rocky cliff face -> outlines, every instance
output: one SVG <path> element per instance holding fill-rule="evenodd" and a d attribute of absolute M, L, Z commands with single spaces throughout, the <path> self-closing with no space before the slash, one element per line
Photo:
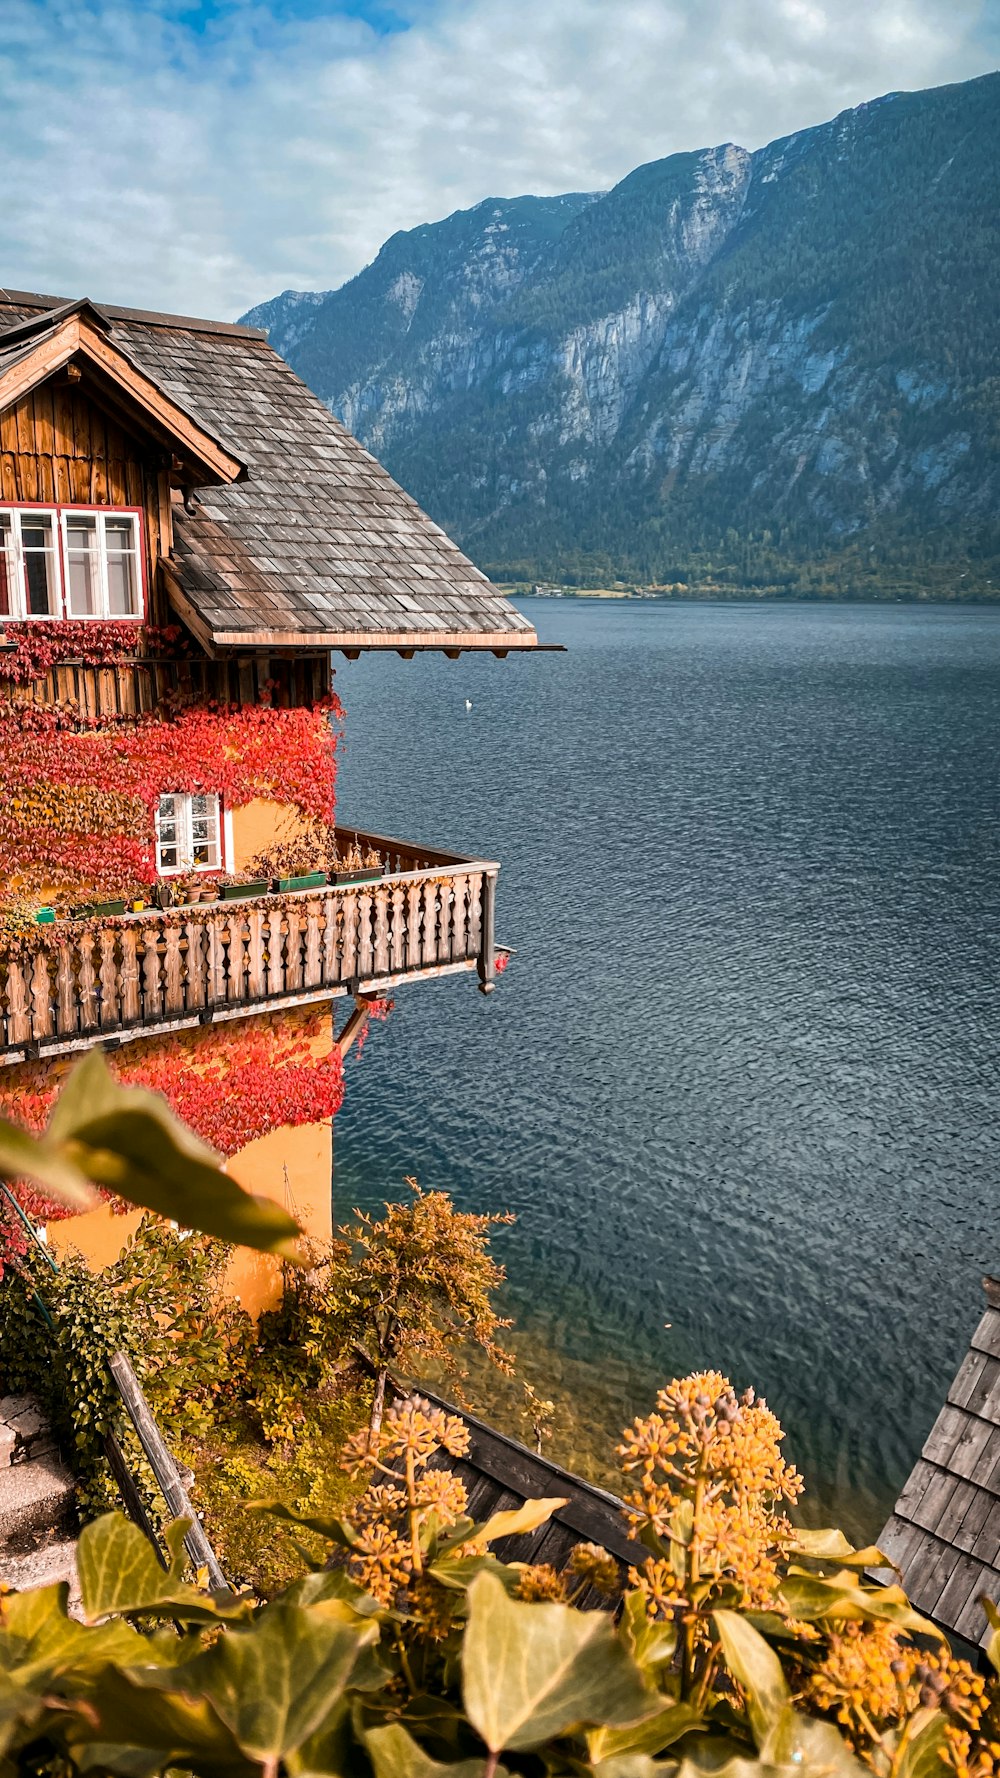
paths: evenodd
<path fill-rule="evenodd" d="M 733 144 L 649 163 L 607 193 L 494 201 L 391 239 L 373 264 L 344 288 L 324 295 L 289 292 L 250 314 L 316 391 L 486 567 L 513 575 L 592 579 L 610 571 L 642 579 L 787 586 L 791 590 L 998 590 L 1000 333 L 993 296 L 1000 240 L 994 181 L 1000 143 L 1000 75 L 957 86 L 888 97 L 751 154 Z"/>

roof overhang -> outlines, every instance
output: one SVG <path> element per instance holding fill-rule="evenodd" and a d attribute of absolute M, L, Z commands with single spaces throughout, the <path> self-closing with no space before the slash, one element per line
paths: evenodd
<path fill-rule="evenodd" d="M 203 423 L 174 400 L 113 341 L 105 316 L 86 301 L 15 326 L 0 335 L 0 413 L 5 412 L 71 363 L 88 372 L 95 396 L 121 411 L 127 422 L 154 436 L 196 474 L 198 483 L 227 484 L 247 478 L 247 465 L 205 427 Z M 1 360 L 6 348 L 9 361 L 4 369 Z"/>

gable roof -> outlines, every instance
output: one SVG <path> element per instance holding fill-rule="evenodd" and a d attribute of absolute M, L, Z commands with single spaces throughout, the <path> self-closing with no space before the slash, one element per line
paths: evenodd
<path fill-rule="evenodd" d="M 971 1344 L 915 1466 L 878 1541 L 878 1548 L 900 1568 L 909 1596 L 917 1608 L 943 1628 L 971 1642 L 985 1642 L 989 1631 L 979 1599 L 984 1594 L 1000 1604 L 1000 1280 L 988 1276 L 982 1281 L 988 1304 L 972 1337 Z"/>
<path fill-rule="evenodd" d="M 88 298 L 36 315 L 28 315 L 5 328 L 0 305 L 0 412 L 5 412 L 66 365 L 84 363 L 99 398 L 124 411 L 129 418 L 178 452 L 188 465 L 193 480 L 230 482 L 246 476 L 245 462 L 227 448 L 221 436 L 200 420 L 192 407 L 173 399 L 126 351 L 121 340 L 114 337 L 112 323 Z"/>
<path fill-rule="evenodd" d="M 245 481 L 200 491 L 194 511 L 174 506 L 174 557 L 165 567 L 169 592 L 180 613 L 209 648 L 358 648 L 521 649 L 538 645 L 533 627 L 312 394 L 256 329 L 101 306 L 112 328 L 108 339 L 177 406 L 193 414 L 248 466 Z M 63 306 L 55 298 L 0 291 L 0 328 L 8 315 L 12 324 Z M 3 375 L 3 337 L 0 333 L 0 389 Z"/>

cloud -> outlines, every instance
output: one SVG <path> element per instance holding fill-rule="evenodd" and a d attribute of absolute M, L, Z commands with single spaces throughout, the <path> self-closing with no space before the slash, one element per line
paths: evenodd
<path fill-rule="evenodd" d="M 200 0 L 186 6 L 155 0 L 6 0 L 0 57 L 0 143 L 4 172 L 1 275 L 7 285 L 229 317 L 285 287 L 329 288 L 355 273 L 391 234 L 494 195 L 605 188 L 642 161 L 730 139 L 752 148 L 881 93 L 968 78 L 992 65 L 984 0 L 606 0 L 409 0 L 322 10 L 304 0 Z"/>

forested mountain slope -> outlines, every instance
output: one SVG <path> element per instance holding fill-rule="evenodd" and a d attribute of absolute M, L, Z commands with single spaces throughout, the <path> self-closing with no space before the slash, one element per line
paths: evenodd
<path fill-rule="evenodd" d="M 1000 326 L 996 293 L 1000 256 L 1000 74 L 958 85 L 883 98 L 752 153 L 731 144 L 648 163 L 607 193 L 493 201 L 392 238 L 360 276 L 330 294 L 289 292 L 249 314 L 326 402 L 486 569 L 500 577 L 599 583 L 609 577 L 696 587 L 761 586 L 799 592 L 1000 594 Z"/>

